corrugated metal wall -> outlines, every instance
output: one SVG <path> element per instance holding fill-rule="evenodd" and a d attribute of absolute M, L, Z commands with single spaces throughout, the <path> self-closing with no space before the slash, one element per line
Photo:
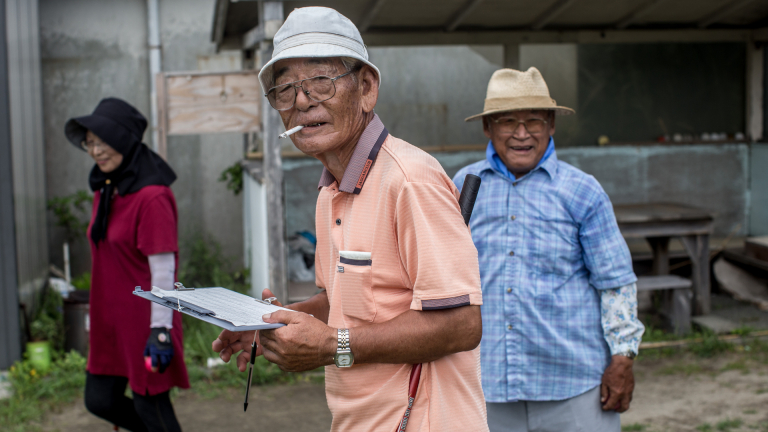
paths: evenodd
<path fill-rule="evenodd" d="M 46 210 L 45 172 L 42 107 L 38 11 L 38 1 L 20 0 L 6 0 L 6 20 L 8 43 L 8 82 L 11 110 L 11 132 L 18 277 L 21 302 L 31 302 L 32 293 L 43 284 L 47 274 L 48 260 Z"/>
<path fill-rule="evenodd" d="M 15 247 L 13 192 L 11 154 L 8 89 L 7 82 L 7 62 L 5 14 L 4 0 L 0 0 L 0 369 L 7 368 L 15 359 L 19 358 L 21 353 L 20 344 Z"/>
<path fill-rule="evenodd" d="M 8 166 L 8 154 L 10 150 L 10 175 L 12 199 L 0 194 L 3 216 L 0 223 L 4 222 L 0 239 L 0 250 L 3 255 L 3 271 L 7 265 L 5 257 L 10 245 L 14 244 L 16 266 L 14 279 L 5 275 L 0 279 L 4 311 L 7 315 L 22 302 L 34 309 L 35 296 L 44 285 L 48 270 L 48 257 L 46 215 L 45 169 L 44 154 L 38 12 L 38 2 L 34 0 L 4 0 L 2 6 L 4 13 L 5 70 L 7 81 L 7 99 L 0 101 L 0 114 L 7 125 L 2 131 L 10 132 L 10 149 L 5 142 L 5 149 L 0 143 L 0 156 L 4 158 L 3 165 Z M 0 347 L 1 353 L 14 353 L 14 344 L 18 345 L 18 319 L 14 322 L 0 321 L 0 333 L 6 333 L 6 346 Z M 11 208 L 13 213 L 13 238 L 9 238 L 7 220 Z M 0 356 L 0 368 L 4 367 L 15 356 L 7 354 Z M 7 170 L 4 176 L 0 176 L 3 188 L 8 189 Z M 15 297 L 11 291 L 18 293 Z"/>

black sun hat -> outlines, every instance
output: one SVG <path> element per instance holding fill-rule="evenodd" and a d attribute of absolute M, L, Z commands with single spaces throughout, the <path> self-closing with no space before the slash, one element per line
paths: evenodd
<path fill-rule="evenodd" d="M 82 143 L 85 139 L 87 130 L 90 130 L 111 147 L 123 155 L 128 154 L 136 144 L 141 143 L 143 135 L 147 127 L 147 120 L 136 108 L 121 99 L 110 97 L 101 100 L 92 114 L 74 118 L 68 120 L 65 126 L 65 134 L 69 141 L 78 148 L 83 150 Z"/>

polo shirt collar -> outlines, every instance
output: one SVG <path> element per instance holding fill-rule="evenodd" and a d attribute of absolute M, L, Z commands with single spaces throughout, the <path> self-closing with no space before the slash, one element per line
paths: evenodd
<path fill-rule="evenodd" d="M 512 174 L 505 165 L 495 150 L 491 141 L 489 141 L 486 150 L 486 159 L 481 171 L 486 169 L 494 171 L 512 181 L 518 181 L 540 168 L 544 170 L 551 178 L 555 177 L 557 170 L 557 159 L 554 141 L 553 137 L 550 137 L 547 148 L 542 158 L 534 169 L 524 176 L 519 179 Z"/>
<path fill-rule="evenodd" d="M 374 117 L 365 129 L 358 142 L 341 180 L 339 187 L 340 191 L 349 193 L 358 194 L 360 193 L 370 170 L 377 157 L 379 151 L 388 134 L 387 130 L 379 118 L 375 113 Z M 335 177 L 324 167 L 318 186 L 318 189 L 329 186 L 336 181 Z"/>

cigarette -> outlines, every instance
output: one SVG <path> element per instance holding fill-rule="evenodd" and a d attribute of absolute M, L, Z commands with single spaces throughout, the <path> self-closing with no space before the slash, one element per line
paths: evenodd
<path fill-rule="evenodd" d="M 286 138 L 291 135 L 303 129 L 304 127 L 303 125 L 299 125 L 279 135 L 279 138 Z"/>

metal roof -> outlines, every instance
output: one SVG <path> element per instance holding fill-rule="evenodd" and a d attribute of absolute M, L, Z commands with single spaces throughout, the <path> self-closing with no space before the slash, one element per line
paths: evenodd
<path fill-rule="evenodd" d="M 315 1 L 282 1 L 284 17 L 296 8 L 311 6 L 326 6 L 336 9 L 358 25 L 366 42 L 370 44 L 368 35 L 378 35 L 374 40 L 383 41 L 385 35 L 453 33 L 463 34 L 497 32 L 524 32 L 536 39 L 536 32 L 612 31 L 633 30 L 752 30 L 768 26 L 768 0 L 319 0 Z M 259 24 L 259 1 L 239 0 L 216 0 L 216 10 L 211 38 L 219 45 L 240 46 L 244 34 Z"/>

